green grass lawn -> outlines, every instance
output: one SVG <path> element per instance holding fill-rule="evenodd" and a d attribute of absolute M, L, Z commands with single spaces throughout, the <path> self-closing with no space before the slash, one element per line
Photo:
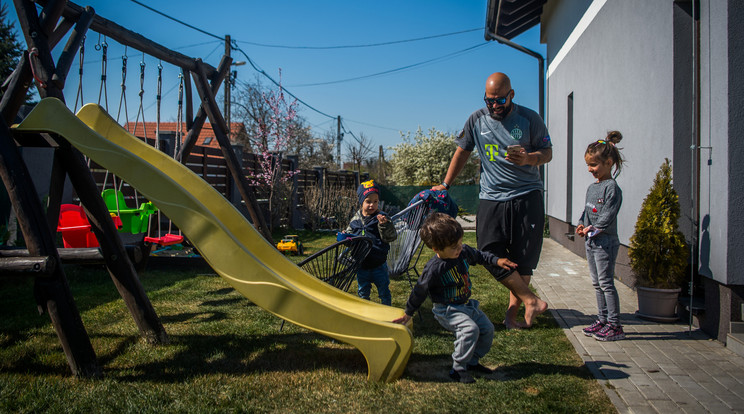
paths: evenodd
<path fill-rule="evenodd" d="M 60 344 L 47 315 L 37 315 L 32 279 L 0 278 L 0 412 L 328 412 L 612 412 L 616 411 L 549 313 L 542 315 L 531 330 L 507 331 L 501 324 L 509 293 L 481 267 L 473 267 L 474 296 L 497 326 L 492 351 L 480 362 L 498 371 L 469 385 L 450 382 L 447 373 L 451 365 L 453 335 L 440 327 L 431 314 L 429 300 L 414 321 L 415 346 L 403 377 L 390 384 L 366 382 L 366 363 L 360 351 L 289 323 L 280 331 L 281 319 L 252 304 L 209 270 L 192 268 L 148 269 L 139 277 L 170 338 L 170 344 L 154 346 L 145 344 L 104 268 L 72 266 L 66 268 L 70 286 L 105 377 L 97 381 L 72 377 Z M 306 256 L 335 241 L 335 234 L 300 233 Z M 391 280 L 394 306 L 404 307 L 410 289 L 408 279 Z M 466 233 L 465 242 L 475 246 L 475 233 Z M 424 250 L 419 269 L 432 253 Z M 296 262 L 305 257 L 289 257 Z"/>

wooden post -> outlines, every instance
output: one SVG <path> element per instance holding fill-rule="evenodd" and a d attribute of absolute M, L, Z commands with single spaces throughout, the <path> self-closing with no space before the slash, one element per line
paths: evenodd
<path fill-rule="evenodd" d="M 40 312 L 47 312 L 55 329 L 73 374 L 77 376 L 94 377 L 101 377 L 101 371 L 96 361 L 96 357 L 69 289 L 66 278 L 61 266 L 56 266 L 51 277 L 35 278 L 34 293 Z M 9 133 L 9 129 L 4 120 L 0 119 L 0 174 L 8 192 L 12 204 L 16 209 L 18 222 L 21 227 L 26 243 L 31 255 L 52 258 L 55 262 L 59 261 L 53 238 L 29 173 Z"/>
<path fill-rule="evenodd" d="M 30 257 L 16 257 L 7 258 L 3 257 L 0 257 L 0 266 L 3 270 L 2 276 L 32 276 L 36 277 L 43 276 L 50 276 L 55 272 L 56 266 L 56 260 L 49 256 L 43 257 Z"/>
<path fill-rule="evenodd" d="M 193 97 L 191 76 L 189 71 L 182 68 L 184 79 L 184 95 L 185 105 L 184 114 L 186 127 L 187 131 L 191 130 L 193 125 L 193 118 L 194 120 L 192 97 Z"/>
<path fill-rule="evenodd" d="M 228 167 L 236 182 L 254 224 L 269 243 L 273 244 L 273 242 L 269 228 L 266 224 L 263 215 L 260 211 L 255 195 L 249 186 L 244 174 L 237 159 L 225 132 L 226 126 L 213 95 L 204 69 L 199 69 L 195 81 L 196 87 L 202 101 L 202 107 L 206 112 L 210 120 L 215 136 L 219 143 L 225 157 Z M 227 65 L 229 69 L 229 61 Z"/>
<path fill-rule="evenodd" d="M 190 71 L 196 71 L 196 63 L 194 59 L 190 57 L 169 49 L 146 38 L 140 34 L 129 30 L 115 23 L 100 16 L 96 15 L 91 22 L 90 29 L 96 32 L 111 38 L 119 43 L 143 52 L 158 59 L 180 67 Z M 84 11 L 83 7 L 68 1 L 61 15 L 66 19 L 74 21 L 79 20 L 80 16 Z M 205 69 L 210 77 L 214 76 L 216 69 L 210 65 L 206 65 Z M 49 0 L 39 0 L 38 3 L 44 5 L 52 2 Z M 13 0 L 17 3 L 24 0 Z"/>
<path fill-rule="evenodd" d="M 10 135 L 8 126 L 4 120 L 0 121 L 0 172 L 15 210 L 28 248 L 31 255 L 51 257 L 55 262 L 59 261 L 54 239 L 46 219 L 28 170 Z M 50 278 L 35 278 L 34 292 L 40 313 L 46 311 L 49 315 L 74 375 L 89 377 L 100 377 L 101 373 L 91 344 L 69 289 L 66 278 L 61 266 L 57 266 Z M 15 0 L 19 21 L 23 27 L 29 46 L 33 48 L 35 39 L 43 36 L 33 3 Z M 15 90 L 25 97 L 26 90 Z M 6 102 L 17 102 L 17 98 Z M 19 64 L 19 69 L 25 68 Z"/>
<path fill-rule="evenodd" d="M 98 239 L 111 276 L 141 332 L 149 342 L 167 342 L 168 338 L 141 285 L 88 168 L 81 154 L 66 141 L 57 136 L 58 148 L 55 154 L 69 176 L 89 214 L 92 228 Z M 3 118 L 12 118 L 12 106 L 23 101 L 26 91 L 24 80 L 31 78 L 31 67 L 39 83 L 39 92 L 42 97 L 51 96 L 64 99 L 62 90 L 69 66 L 54 67 L 47 35 L 55 25 L 62 8 L 59 2 L 49 1 L 42 14 L 42 20 L 37 17 L 34 4 L 29 1 L 15 0 L 15 5 L 28 46 L 32 50 L 33 58 L 28 57 L 18 65 L 13 83 L 13 96 L 3 100 Z M 101 376 L 100 370 L 95 359 L 95 355 L 68 288 L 66 278 L 60 266 L 52 278 L 36 278 L 37 301 L 41 309 L 47 310 L 59 337 L 74 375 L 91 376 Z M 0 130 L 8 139 L 2 139 L 9 162 L 17 171 L 9 169 L 3 173 L 3 179 L 19 216 L 19 222 L 28 223 L 22 226 L 29 250 L 34 256 L 49 256 L 59 260 L 50 226 L 46 221 L 31 180 L 18 172 L 26 168 L 8 133 L 7 124 L 3 123 Z M 87 16 L 75 26 L 77 31 L 70 39 L 66 48 L 67 55 L 75 55 L 91 16 Z M 88 9 L 85 14 L 89 15 L 93 9 Z M 64 182 L 64 176 L 56 181 Z"/>
<path fill-rule="evenodd" d="M 207 118 L 207 113 L 205 110 L 205 104 L 203 101 L 199 108 L 196 116 L 188 129 L 187 135 L 176 158 L 180 160 L 185 160 L 191 152 L 195 146 L 201 130 Z M 224 56 L 219 65 L 216 77 L 212 80 L 210 89 L 212 96 L 216 95 L 222 82 L 229 73 L 231 60 Z M 188 96 L 188 101 L 191 102 L 191 90 L 189 81 Z M 198 82 L 198 77 L 194 80 Z M 187 120 L 191 119 L 187 117 Z"/>

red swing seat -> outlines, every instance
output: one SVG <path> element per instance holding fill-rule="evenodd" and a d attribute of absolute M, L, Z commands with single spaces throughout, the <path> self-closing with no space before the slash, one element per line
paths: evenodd
<path fill-rule="evenodd" d="M 75 248 L 98 247 L 99 244 L 95 235 L 91 230 L 91 226 L 85 213 L 82 207 L 74 204 L 62 204 L 60 207 L 60 213 L 57 230 L 58 232 L 62 233 L 64 248 Z"/>
<path fill-rule="evenodd" d="M 180 243 L 183 243 L 184 237 L 180 235 L 170 234 L 165 234 L 164 236 L 158 237 L 145 237 L 143 241 L 163 246 L 168 246 Z"/>

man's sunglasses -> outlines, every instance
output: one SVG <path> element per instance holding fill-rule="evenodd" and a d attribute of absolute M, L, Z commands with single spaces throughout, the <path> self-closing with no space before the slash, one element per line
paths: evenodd
<path fill-rule="evenodd" d="M 483 98 L 486 104 L 490 107 L 494 105 L 494 104 L 503 105 L 507 102 L 508 98 L 509 97 L 493 98 L 488 98 L 484 93 L 484 98 Z M 511 93 L 511 89 L 507 94 L 507 96 Z"/>

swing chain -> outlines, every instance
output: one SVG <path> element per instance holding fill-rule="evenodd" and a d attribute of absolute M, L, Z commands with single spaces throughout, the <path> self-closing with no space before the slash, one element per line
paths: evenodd
<path fill-rule="evenodd" d="M 121 92 L 119 106 L 116 119 L 118 123 L 121 113 L 122 107 L 124 108 L 125 116 L 125 122 L 127 126 L 127 130 L 129 130 L 128 119 L 128 113 L 126 95 L 127 62 L 128 60 L 127 51 L 127 46 L 125 46 L 124 54 L 122 57 L 122 75 Z"/>
<path fill-rule="evenodd" d="M 144 131 L 143 135 L 145 143 L 147 143 L 147 133 L 143 103 L 144 89 L 145 69 L 146 65 L 144 61 L 145 56 L 143 51 L 143 56 L 140 65 L 140 81 L 139 102 L 139 106 L 138 111 L 135 122 L 134 131 L 132 134 L 136 136 L 136 132 L 139 123 L 140 113 L 142 117 L 143 131 Z"/>
<path fill-rule="evenodd" d="M 101 75 L 101 82 L 99 91 L 98 104 L 100 105 L 102 96 L 104 97 L 104 101 L 106 110 L 108 110 L 107 87 L 106 88 L 107 72 L 107 53 L 108 45 L 105 36 L 102 44 L 100 40 L 101 35 L 99 33 L 99 39 L 98 43 L 93 47 L 97 50 L 102 50 Z"/>
<path fill-rule="evenodd" d="M 76 99 L 73 112 L 77 112 L 78 103 L 78 99 L 80 100 L 80 104 L 83 104 L 84 100 L 83 95 L 82 83 L 83 79 L 83 69 L 85 49 L 85 44 L 86 36 L 84 35 L 81 43 L 79 57 L 79 82 L 78 89 L 76 95 Z"/>
<path fill-rule="evenodd" d="M 156 102 L 156 116 L 157 114 L 156 120 L 155 145 L 156 149 L 160 150 L 160 130 L 161 110 L 161 106 L 162 78 L 162 74 L 163 66 L 160 60 L 157 67 L 158 71 L 157 83 Z"/>
<path fill-rule="evenodd" d="M 177 116 L 176 135 L 174 145 L 174 151 L 173 156 L 177 161 L 181 162 L 179 155 L 182 139 L 183 131 L 182 133 L 183 123 L 183 105 L 184 85 L 184 81 L 185 77 L 182 71 L 179 75 L 179 84 L 178 99 Z"/>
<path fill-rule="evenodd" d="M 46 88 L 47 84 L 37 75 L 35 68 L 35 61 L 37 61 L 39 56 L 39 52 L 37 48 L 32 48 L 29 53 L 30 66 L 33 78 L 35 79 L 41 88 Z"/>

